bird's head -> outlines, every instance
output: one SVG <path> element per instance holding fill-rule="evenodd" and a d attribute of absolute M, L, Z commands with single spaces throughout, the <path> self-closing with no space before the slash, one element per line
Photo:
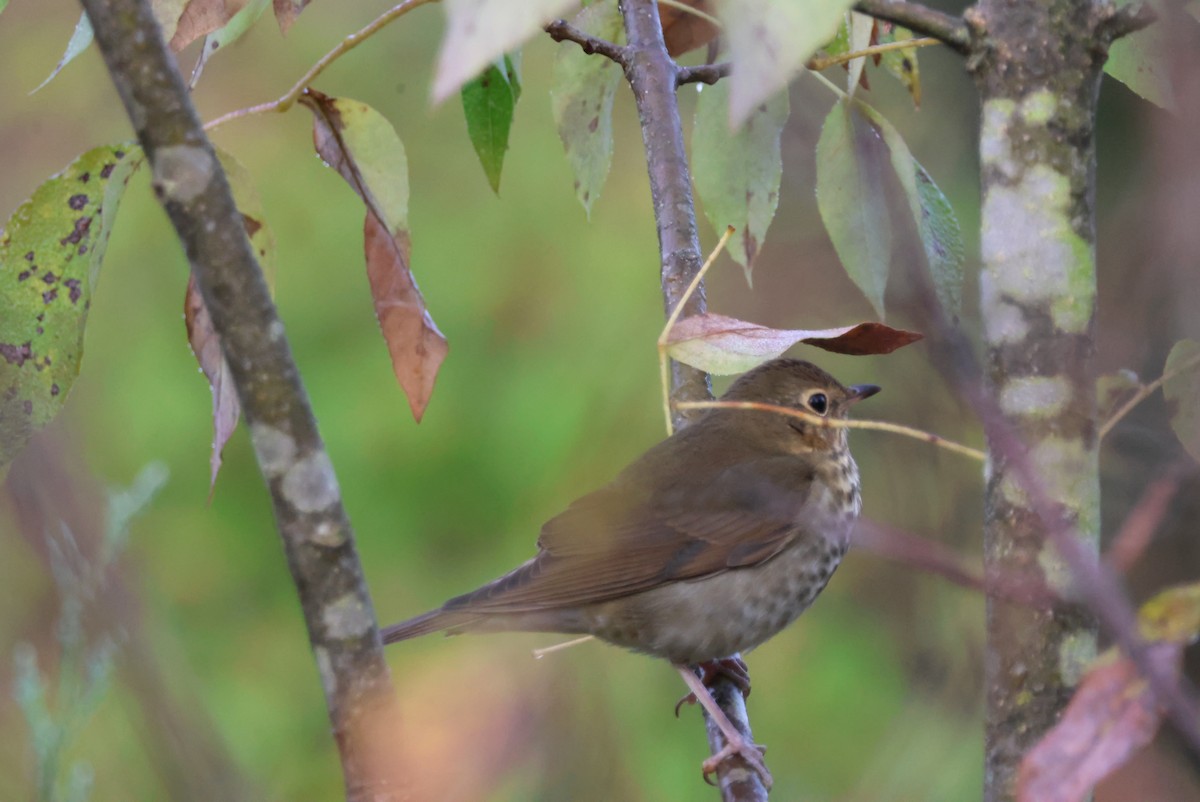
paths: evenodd
<path fill-rule="evenodd" d="M 752 369 L 737 379 L 722 397 L 722 401 L 751 401 L 802 410 L 820 418 L 845 419 L 854 404 L 879 392 L 880 388 L 874 385 L 860 385 L 844 386 L 828 373 L 810 362 L 789 358 L 778 358 Z M 774 415 L 759 411 L 746 411 L 739 414 L 759 417 L 769 436 L 782 438 L 782 443 L 788 451 L 809 451 L 840 450 L 846 448 L 846 430 L 842 428 L 824 427 L 797 417 Z"/>

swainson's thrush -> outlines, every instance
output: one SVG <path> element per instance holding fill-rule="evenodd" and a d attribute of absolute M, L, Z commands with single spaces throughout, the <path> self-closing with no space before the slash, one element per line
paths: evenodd
<path fill-rule="evenodd" d="M 707 774 L 725 757 L 738 752 L 770 782 L 758 750 L 734 729 L 690 667 L 700 667 L 705 677 L 730 672 L 730 657 L 759 645 L 791 623 L 819 595 L 846 551 L 850 530 L 861 506 L 858 469 L 847 447 L 845 428 L 824 427 L 796 417 L 755 410 L 715 408 L 644 453 L 606 486 L 579 499 L 542 527 L 536 556 L 513 571 L 430 612 L 383 630 L 384 641 L 390 643 L 433 632 L 537 631 L 592 635 L 620 646 L 670 660 L 725 733 L 729 746 L 703 764 Z M 814 364 L 794 359 L 776 359 L 743 374 L 721 398 L 727 401 L 751 401 L 801 409 L 822 417 L 846 418 L 850 405 L 879 391 L 873 385 L 844 386 Z"/>

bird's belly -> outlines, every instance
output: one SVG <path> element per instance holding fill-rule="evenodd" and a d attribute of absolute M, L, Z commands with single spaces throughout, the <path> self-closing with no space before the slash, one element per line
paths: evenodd
<path fill-rule="evenodd" d="M 684 664 L 694 664 L 725 657 L 754 648 L 782 630 L 808 607 L 825 586 L 846 550 L 846 540 L 841 530 L 833 536 L 795 544 L 766 563 L 751 567 L 734 569 L 699 580 L 671 583 L 613 603 L 600 603 L 586 610 L 592 633 L 608 642 Z"/>

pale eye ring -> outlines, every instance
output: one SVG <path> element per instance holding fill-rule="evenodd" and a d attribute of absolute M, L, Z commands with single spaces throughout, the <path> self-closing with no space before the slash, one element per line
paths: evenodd
<path fill-rule="evenodd" d="M 825 393 L 816 392 L 809 396 L 807 400 L 807 404 L 813 412 L 819 415 L 825 415 L 828 410 L 828 399 Z"/>

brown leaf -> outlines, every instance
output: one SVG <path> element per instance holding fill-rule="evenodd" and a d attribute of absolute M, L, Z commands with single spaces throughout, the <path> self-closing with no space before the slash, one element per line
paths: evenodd
<path fill-rule="evenodd" d="M 273 0 L 273 9 L 282 33 L 286 34 L 291 26 L 299 15 L 311 0 Z"/>
<path fill-rule="evenodd" d="M 223 27 L 249 0 L 190 0 L 179 18 L 174 34 L 169 43 L 172 50 L 178 53 L 193 41 Z"/>
<path fill-rule="evenodd" d="M 893 328 L 881 323 L 867 322 L 847 327 L 822 330 L 778 330 L 712 313 L 682 319 L 671 329 L 667 341 L 667 351 L 673 358 L 712 373 L 727 374 L 743 372 L 780 355 L 796 343 L 803 342 L 832 352 L 853 355 L 886 354 L 922 338 L 921 334 Z"/>
<path fill-rule="evenodd" d="M 407 225 L 407 170 L 402 144 L 392 127 L 379 113 L 362 103 L 343 98 L 333 98 L 309 89 L 300 101 L 314 113 L 314 146 L 323 160 L 337 171 L 363 199 L 368 211 L 364 229 L 364 246 L 368 273 L 375 309 L 397 379 L 407 396 L 415 419 L 419 422 L 430 399 L 437 372 L 449 349 L 446 340 L 431 318 L 410 269 L 410 240 Z"/>
<path fill-rule="evenodd" d="M 209 382 L 212 394 L 214 433 L 210 458 L 210 498 L 222 461 L 222 450 L 238 424 L 240 413 L 240 405 L 229 369 L 221 351 L 220 342 L 193 275 L 186 289 L 184 311 L 189 343 L 205 376 Z"/>
<path fill-rule="evenodd" d="M 707 44 L 719 34 L 718 28 L 703 18 L 674 6 L 659 5 L 660 22 L 668 51 L 671 56 L 675 57 Z M 716 12 L 710 0 L 683 0 L 686 5 L 706 14 L 712 15 Z"/>
<path fill-rule="evenodd" d="M 1163 717 L 1151 691 L 1131 660 L 1122 657 L 1114 661 L 1099 665 L 1088 672 L 1059 721 L 1023 759 L 1018 776 L 1018 802 L 1082 802 L 1097 782 L 1122 765 L 1137 751 L 1152 740 Z M 1149 656 L 1153 661 L 1171 665 L 1178 671 L 1183 647 L 1172 643 L 1155 643 L 1150 647 Z"/>
<path fill-rule="evenodd" d="M 420 422 L 431 395 L 438 370 L 448 351 L 448 343 L 426 310 L 425 303 L 409 268 L 410 241 L 406 230 L 390 235 L 378 217 L 368 212 L 364 226 L 364 245 L 369 280 L 377 317 L 391 357 L 394 372 L 408 398 L 414 419 Z"/>

